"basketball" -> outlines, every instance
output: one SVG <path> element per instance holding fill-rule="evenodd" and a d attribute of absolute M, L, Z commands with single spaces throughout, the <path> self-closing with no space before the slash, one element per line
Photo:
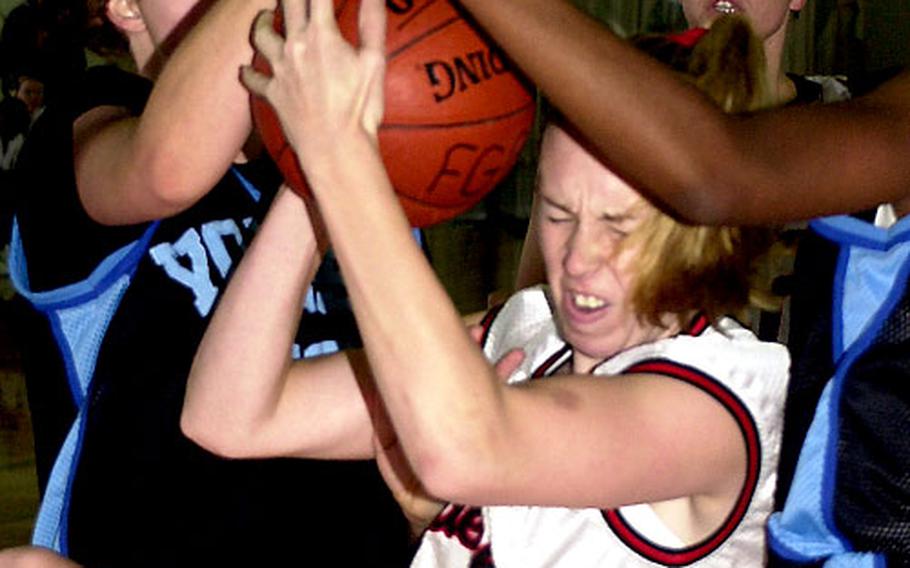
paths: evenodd
<path fill-rule="evenodd" d="M 405 213 L 414 227 L 425 227 L 445 221 L 471 208 L 502 180 L 514 164 L 531 130 L 536 107 L 534 95 L 512 70 L 504 55 L 447 0 L 386 0 L 387 26 L 385 97 L 385 115 L 378 134 L 382 158 Z M 285 140 L 278 118 L 266 101 L 254 96 L 252 103 L 253 119 L 267 149 L 291 187 L 300 194 L 309 191 L 295 155 Z M 336 19 L 343 36 L 357 46 L 359 0 L 335 0 Z M 252 64 L 258 71 L 269 73 L 268 64 L 258 54 Z M 280 7 L 276 13 L 276 28 L 281 32 Z"/>

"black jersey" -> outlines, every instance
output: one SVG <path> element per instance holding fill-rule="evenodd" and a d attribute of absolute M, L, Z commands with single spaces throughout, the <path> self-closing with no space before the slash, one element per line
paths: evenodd
<path fill-rule="evenodd" d="M 802 240 L 797 264 L 790 339 L 793 367 L 787 402 L 776 506 L 783 511 L 771 517 L 772 566 L 815 565 L 836 557 L 839 566 L 910 566 L 910 443 L 906 433 L 910 426 L 910 303 L 907 287 L 910 270 L 910 219 L 905 218 L 889 229 L 878 228 L 861 217 L 836 217 L 813 222 L 814 231 Z"/>
<path fill-rule="evenodd" d="M 303 557 L 330 559 L 334 565 L 385 566 L 406 563 L 407 525 L 372 463 L 295 460 L 225 460 L 201 449 L 181 434 L 179 423 L 187 375 L 197 347 L 220 294 L 272 198 L 279 179 L 273 166 L 256 163 L 233 167 L 216 186 L 195 205 L 174 217 L 137 226 L 107 227 L 93 222 L 82 209 L 76 193 L 72 163 L 72 119 L 85 110 L 105 103 L 140 110 L 150 88 L 143 80 L 112 69 L 90 70 L 85 89 L 71 108 L 49 109 L 23 155 L 21 195 L 18 202 L 11 269 L 18 288 L 34 308 L 26 314 L 26 371 L 43 499 L 34 542 L 60 550 L 86 566 L 273 566 L 298 564 Z M 308 334 L 299 347 L 302 354 L 357 343 L 344 302 L 327 297 L 341 290 L 326 267 L 321 272 L 326 286 L 315 285 L 308 303 L 315 318 L 337 323 L 333 326 L 303 321 Z"/>
<path fill-rule="evenodd" d="M 828 560 L 841 566 L 910 566 L 910 492 L 906 472 L 910 470 L 910 449 L 905 432 L 910 425 L 910 398 L 907 386 L 910 312 L 906 287 L 909 265 L 904 261 L 908 234 L 906 219 L 887 230 L 873 226 L 874 210 L 849 217 L 836 217 L 812 222 L 815 229 L 801 234 L 793 276 L 788 345 L 793 363 L 787 398 L 775 508 L 779 511 L 770 520 L 771 566 L 820 565 Z M 798 90 L 797 103 L 835 101 L 866 92 L 886 76 L 851 78 L 849 93 L 843 81 L 831 78 L 793 78 Z"/>

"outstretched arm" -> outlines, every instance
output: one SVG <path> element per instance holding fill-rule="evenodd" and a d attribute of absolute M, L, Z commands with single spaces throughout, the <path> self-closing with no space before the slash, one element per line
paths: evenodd
<path fill-rule="evenodd" d="M 910 194 L 910 72 L 899 76 L 872 94 L 847 103 L 782 109 L 746 117 L 726 116 L 693 87 L 684 84 L 668 70 L 614 35 L 603 25 L 579 11 L 567 0 L 460 0 L 562 112 L 583 131 L 613 168 L 680 217 L 701 224 L 755 224 L 776 223 L 865 209 L 883 202 L 899 202 Z"/>
<path fill-rule="evenodd" d="M 290 0 L 284 5 L 288 32 L 286 43 L 273 33 L 268 15 L 257 21 L 253 40 L 274 68 L 270 79 L 245 68 L 244 81 L 255 93 L 265 96 L 275 108 L 306 172 L 343 271 L 375 381 L 407 460 L 431 495 L 466 504 L 535 504 L 610 507 L 630 503 L 727 490 L 742 478 L 743 451 L 741 437 L 734 422 L 710 396 L 674 381 L 646 376 L 602 380 L 589 377 L 554 378 L 517 387 L 504 386 L 462 325 L 459 315 L 411 237 L 408 224 L 387 178 L 377 147 L 376 133 L 380 119 L 384 13 L 382 0 L 363 0 L 361 7 L 361 50 L 352 49 L 340 36 L 332 15 L 331 0 L 311 0 L 310 17 L 305 16 L 302 0 Z M 643 443 L 629 445 L 625 432 L 640 431 Z M 681 407 L 676 412 L 664 412 L 668 404 Z M 605 482 L 602 471 L 612 472 Z"/>
<path fill-rule="evenodd" d="M 184 18 L 147 66 L 149 75 L 158 75 L 149 101 L 141 117 L 129 117 L 123 108 L 101 107 L 84 114 L 76 123 L 75 152 L 77 182 L 84 207 L 95 220 L 108 224 L 135 223 L 174 214 L 192 205 L 215 185 L 238 155 L 250 132 L 251 123 L 247 93 L 238 80 L 236 68 L 250 60 L 253 53 L 248 39 L 251 20 L 260 9 L 274 7 L 276 0 L 218 0 L 214 2 L 202 2 Z M 153 69 L 158 56 L 168 57 L 159 75 Z"/>

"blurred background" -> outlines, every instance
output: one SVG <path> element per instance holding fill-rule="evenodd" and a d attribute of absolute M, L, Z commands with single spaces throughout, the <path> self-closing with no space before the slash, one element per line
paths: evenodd
<path fill-rule="evenodd" d="M 513 174 L 473 210 L 451 221 L 424 231 L 430 260 L 461 312 L 467 313 L 485 309 L 491 298 L 509 293 L 530 210 L 536 162 L 530 143 Z M 792 25 L 784 62 L 788 70 L 802 74 L 832 74 L 853 77 L 877 75 L 910 63 L 910 2 L 906 0 L 811 0 Z M 88 0 L 0 0 L 0 71 L 3 83 L 0 98 L 17 96 L 23 71 L 37 81 L 29 91 L 42 90 L 41 98 L 35 99 L 31 116 L 67 93 L 66 83 L 86 66 L 112 62 L 125 65 L 123 56 L 87 38 L 80 15 Z M 0 176 L 0 372 L 0 548 L 27 543 L 38 500 L 33 461 L 29 418 L 12 314 L 20 306 L 7 279 L 5 260 L 9 231 L 11 193 Z M 574 0 L 577 5 L 607 24 L 623 37 L 646 31 L 655 32 L 677 31 L 686 28 L 680 6 L 672 0 Z"/>

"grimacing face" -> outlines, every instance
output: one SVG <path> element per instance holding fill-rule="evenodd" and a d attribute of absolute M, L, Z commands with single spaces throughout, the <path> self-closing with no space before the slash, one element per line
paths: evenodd
<path fill-rule="evenodd" d="M 537 218 L 540 242 L 558 326 L 562 336 L 574 349 L 573 369 L 578 373 L 587 373 L 597 363 L 626 348 L 651 341 L 666 334 L 666 330 L 638 321 L 630 297 L 634 279 L 636 249 L 630 246 L 618 247 L 640 222 L 648 207 L 636 191 L 608 169 L 562 129 L 551 126 L 545 131 L 540 161 Z"/>

